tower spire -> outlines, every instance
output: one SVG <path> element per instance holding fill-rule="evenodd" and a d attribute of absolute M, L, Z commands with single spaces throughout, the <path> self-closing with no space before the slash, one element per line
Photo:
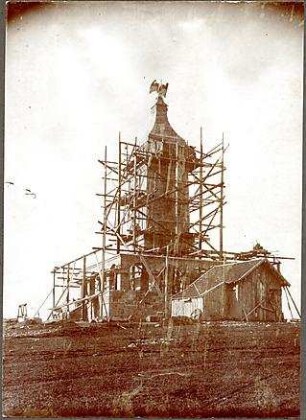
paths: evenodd
<path fill-rule="evenodd" d="M 168 83 L 166 84 L 159 83 L 155 81 L 151 85 L 150 89 L 150 93 L 157 92 L 157 98 L 155 106 L 156 113 L 154 125 L 149 135 L 149 136 L 159 136 L 164 138 L 166 137 L 175 139 L 177 141 L 184 141 L 175 131 L 172 127 L 168 119 L 168 105 L 166 104 L 164 99 L 166 95 L 168 87 Z"/>

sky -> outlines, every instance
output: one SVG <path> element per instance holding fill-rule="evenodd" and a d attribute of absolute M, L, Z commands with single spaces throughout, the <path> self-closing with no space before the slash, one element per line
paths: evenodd
<path fill-rule="evenodd" d="M 279 255 L 296 258 L 282 263 L 282 273 L 291 284 L 291 292 L 300 306 L 301 262 L 302 127 L 303 43 L 303 23 L 293 8 L 265 7 L 257 2 L 244 4 L 213 2 L 80 2 L 54 3 L 14 14 L 7 25 L 5 124 L 5 181 L 12 181 L 15 185 L 5 184 L 4 231 L 4 317 L 16 317 L 18 304 L 28 302 L 30 316 L 34 314 L 52 287 L 51 269 L 91 251 L 92 247 L 99 246 L 98 221 L 101 217 L 101 204 L 96 194 L 102 190 L 102 168 L 97 161 L 104 157 L 104 146 L 108 145 L 108 159 L 117 160 L 118 132 L 126 141 L 145 140 L 154 120 L 151 109 L 155 99 L 149 93 L 149 86 L 154 79 L 169 83 L 167 97 L 169 120 L 176 132 L 194 146 L 199 145 L 199 132 L 202 125 L 205 150 L 213 147 L 224 135 L 229 147 L 226 153 L 226 195 L 224 248 L 229 251 L 247 251 L 258 241 L 267 249 Z M 36 194 L 36 199 L 24 193 L 27 187 Z"/>

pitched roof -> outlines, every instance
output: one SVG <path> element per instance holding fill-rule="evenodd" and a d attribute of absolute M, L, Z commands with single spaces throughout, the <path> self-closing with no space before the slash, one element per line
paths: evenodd
<path fill-rule="evenodd" d="M 173 299 L 187 298 L 198 297 L 209 292 L 223 284 L 228 284 L 235 283 L 244 279 L 254 270 L 261 265 L 264 264 L 278 276 L 283 285 L 290 285 L 281 274 L 268 260 L 264 259 L 254 260 L 217 265 L 213 267 L 200 276 L 200 277 L 181 292 L 173 296 Z"/>

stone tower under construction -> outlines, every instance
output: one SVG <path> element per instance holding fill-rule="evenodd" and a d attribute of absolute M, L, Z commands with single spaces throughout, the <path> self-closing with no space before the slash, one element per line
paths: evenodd
<path fill-rule="evenodd" d="M 194 148 L 190 147 L 173 129 L 168 121 L 167 106 L 162 96 L 158 96 L 156 107 L 156 121 L 143 148 L 150 155 L 147 167 L 147 196 L 149 197 L 147 209 L 147 225 L 144 237 L 144 247 L 146 251 L 154 250 L 161 254 L 165 253 L 177 255 L 185 255 L 191 252 L 193 244 L 193 234 L 189 232 L 190 221 L 189 216 L 189 201 L 188 176 L 196 167 L 197 160 Z"/>
<path fill-rule="evenodd" d="M 97 233 L 101 238 L 101 245 L 93 251 L 54 270 L 54 290 L 61 284 L 65 291 L 58 300 L 54 291 L 52 317 L 62 313 L 64 317 L 85 319 L 126 318 L 158 313 L 169 317 L 171 295 L 186 287 L 202 273 L 222 259 L 222 216 L 224 200 L 223 190 L 224 154 L 223 140 L 204 154 L 201 132 L 199 149 L 191 146 L 172 128 L 167 115 L 168 107 L 165 100 L 168 85 L 156 84 L 155 122 L 145 141 L 126 142 L 119 133 L 118 150 L 118 161 L 108 159 L 106 146 L 104 159 L 99 161 L 103 168 L 103 192 L 98 194 L 102 199 L 103 214 L 99 222 L 101 229 Z M 73 293 L 72 288 L 80 288 L 80 295 L 72 299 Z"/>
<path fill-rule="evenodd" d="M 201 129 L 199 147 L 190 146 L 170 125 L 167 113 L 168 107 L 165 101 L 168 86 L 153 81 L 150 91 L 156 92 L 155 122 L 148 136 L 140 142 L 136 139 L 132 142 L 126 141 L 119 133 L 118 146 L 118 160 L 109 159 L 106 146 L 103 160 L 99 160 L 103 170 L 102 192 L 97 194 L 102 200 L 102 213 L 97 234 L 101 238 L 100 245 L 92 251 L 53 270 L 53 305 L 49 317 L 82 320 L 145 319 L 154 315 L 167 320 L 171 315 L 172 302 L 175 301 L 175 310 L 180 313 L 188 307 L 191 315 L 205 293 L 218 290 L 218 296 L 205 302 L 211 316 L 223 319 L 237 313 L 238 318 L 247 315 L 242 312 L 236 285 L 232 280 L 231 268 L 240 282 L 241 264 L 239 269 L 227 266 L 234 260 L 247 260 L 259 258 L 273 258 L 260 246 L 247 253 L 223 252 L 223 208 L 225 203 L 224 186 L 224 138 L 209 150 L 204 149 Z M 255 302 L 258 296 L 277 296 L 277 311 L 272 310 L 275 320 L 280 318 L 280 286 L 288 284 L 278 275 L 277 291 L 264 288 L 265 279 L 253 289 Z M 276 273 L 270 262 L 262 272 L 272 278 Z M 184 300 L 184 290 L 191 290 L 189 298 Z M 223 265 L 221 271 L 215 267 Z"/>

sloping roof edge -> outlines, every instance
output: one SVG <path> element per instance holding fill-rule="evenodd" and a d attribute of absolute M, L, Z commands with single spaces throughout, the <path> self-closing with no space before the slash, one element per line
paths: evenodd
<path fill-rule="evenodd" d="M 259 260 L 258 263 L 253 266 L 240 277 L 235 281 L 225 281 L 224 283 L 228 284 L 233 283 L 237 283 L 237 282 L 242 280 L 246 277 L 252 272 L 265 262 L 267 260 Z"/>
<path fill-rule="evenodd" d="M 268 260 L 264 258 L 259 260 L 258 263 L 253 266 L 243 274 L 237 279 L 233 281 L 222 281 L 210 289 L 198 294 L 198 298 L 213 290 L 223 284 L 234 284 L 239 282 L 243 280 L 255 270 L 263 264 L 267 264 L 270 270 L 273 270 L 274 274 L 278 276 L 283 284 L 283 286 L 290 286 L 290 284 L 283 276 Z M 204 276 L 210 272 L 215 269 L 216 265 L 208 270 L 197 279 L 193 282 L 184 290 L 176 294 L 172 298 L 173 300 L 180 299 L 188 298 L 188 289 L 193 285 L 197 291 L 196 282 L 200 280 Z M 223 265 L 226 266 L 232 265 L 233 266 L 237 264 L 242 264 L 246 262 L 236 262 L 234 263 L 228 263 Z M 183 295 L 187 292 L 187 296 Z M 220 264 L 218 267 L 222 267 Z"/>
<path fill-rule="evenodd" d="M 196 296 L 196 298 L 201 297 L 207 294 L 224 284 L 226 284 L 222 281 L 221 281 L 209 289 L 204 291 L 205 292 L 199 293 L 198 291 L 198 296 Z M 189 297 L 179 296 L 185 291 L 182 291 L 172 297 L 172 300 L 185 299 Z M 186 288 L 185 290 L 187 290 Z"/>
<path fill-rule="evenodd" d="M 271 270 L 281 279 L 284 284 L 284 286 L 290 286 L 290 284 L 279 271 L 275 268 L 273 264 L 272 264 L 265 258 L 260 260 L 259 259 L 258 264 L 257 264 L 252 267 L 238 279 L 237 280 L 233 282 L 229 281 L 224 282 L 228 284 L 232 283 L 236 283 L 242 280 L 250 274 L 253 270 L 257 269 L 260 265 L 264 264 L 268 264 L 267 265 L 269 268 Z"/>
<path fill-rule="evenodd" d="M 276 269 L 274 265 L 270 264 L 269 263 L 269 268 L 273 271 L 274 271 L 275 274 L 280 277 L 284 284 L 284 286 L 289 286 L 291 285 L 284 277 L 281 273 L 281 272 Z M 264 261 L 266 262 L 270 262 L 269 261 L 265 259 Z"/>

